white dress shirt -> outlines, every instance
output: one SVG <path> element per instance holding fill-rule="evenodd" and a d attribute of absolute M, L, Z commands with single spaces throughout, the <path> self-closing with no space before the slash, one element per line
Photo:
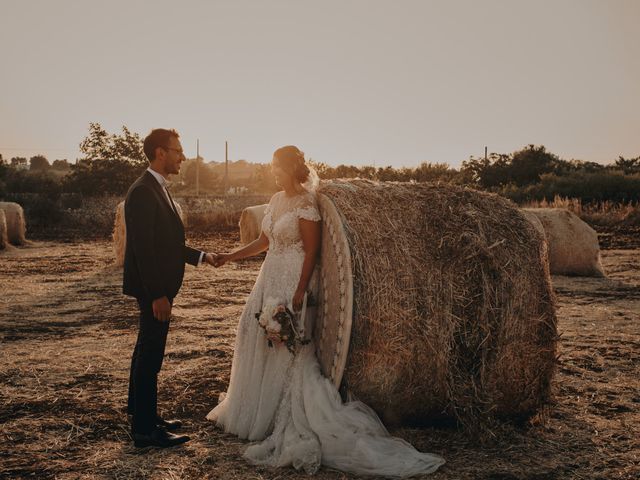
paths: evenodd
<path fill-rule="evenodd" d="M 160 174 L 148 166 L 147 171 L 152 174 L 155 179 L 157 180 L 160 185 L 164 195 L 167 202 L 171 207 L 173 209 L 172 203 L 169 196 L 166 186 L 168 181 Z M 201 252 L 200 258 L 198 264 L 199 266 L 203 263 L 205 252 Z"/>

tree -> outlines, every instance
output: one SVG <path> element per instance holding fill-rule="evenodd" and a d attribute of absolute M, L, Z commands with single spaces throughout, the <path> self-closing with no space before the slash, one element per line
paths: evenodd
<path fill-rule="evenodd" d="M 378 180 L 383 181 L 399 181 L 399 176 L 397 170 L 390 166 L 378 168 L 376 175 Z"/>
<path fill-rule="evenodd" d="M 112 135 L 113 152 L 116 158 L 134 163 L 135 164 L 141 164 L 146 167 L 148 163 L 146 156 L 143 149 L 143 140 L 139 134 L 131 132 L 126 126 L 122 126 L 122 135 Z"/>
<path fill-rule="evenodd" d="M 490 188 L 508 184 L 511 180 L 510 170 L 511 160 L 511 156 L 507 154 L 492 153 L 486 158 L 478 158 L 471 156 L 469 160 L 462 162 L 461 172 L 463 177 L 470 178 L 475 183 L 484 188 Z"/>
<path fill-rule="evenodd" d="M 110 134 L 98 123 L 90 123 L 88 136 L 80 143 L 80 150 L 84 155 L 72 169 L 71 173 L 65 178 L 65 190 L 90 195 L 113 194 L 120 195 L 125 193 L 130 185 L 144 170 L 148 165 L 143 149 L 143 142 L 139 135 L 131 132 L 126 126 L 122 126 L 122 135 Z"/>
<path fill-rule="evenodd" d="M 12 157 L 10 161 L 12 167 L 17 169 L 22 168 L 26 168 L 27 166 L 27 159 L 24 157 Z"/>
<path fill-rule="evenodd" d="M 66 176 L 63 181 L 65 191 L 80 193 L 88 196 L 111 195 L 123 195 L 136 178 L 142 174 L 144 168 L 132 163 L 120 160 L 101 160 L 103 161 L 84 162 L 80 162 L 72 167 L 71 173 Z"/>
<path fill-rule="evenodd" d="M 620 157 L 614 162 L 614 168 L 621 170 L 625 174 L 631 174 L 640 173 L 640 156 L 635 158 L 626 159 L 622 156 L 618 156 Z"/>
<path fill-rule="evenodd" d="M 557 161 L 559 160 L 557 156 L 546 151 L 544 145 L 536 146 L 531 144 L 524 149 L 514 152 L 511 159 L 510 172 L 510 180 L 519 186 L 529 185 L 540 181 L 541 175 L 552 172 Z"/>
<path fill-rule="evenodd" d="M 250 181 L 252 185 L 252 189 L 256 192 L 261 193 L 273 193 L 279 190 L 272 172 L 271 165 L 267 164 L 258 164 L 255 169 L 251 177 Z"/>
<path fill-rule="evenodd" d="M 492 153 L 486 158 L 478 158 L 472 157 L 462 163 L 461 171 L 462 177 L 472 178 L 473 182 L 484 188 L 494 188 L 512 184 L 523 186 L 538 183 L 542 175 L 552 172 L 561 162 L 557 156 L 546 151 L 544 146 L 529 145 L 521 150 L 517 151 L 512 154 L 504 154 Z"/>
<path fill-rule="evenodd" d="M 459 174 L 457 170 L 453 169 L 446 163 L 436 163 L 422 162 L 412 173 L 411 178 L 419 182 L 435 181 L 452 182 L 457 178 Z"/>
<path fill-rule="evenodd" d="M 48 159 L 42 155 L 37 155 L 30 158 L 30 170 L 34 171 L 38 170 L 39 171 L 45 171 L 49 169 L 50 165 Z"/>
<path fill-rule="evenodd" d="M 82 159 L 91 161 L 100 160 L 120 160 L 147 165 L 147 160 L 143 151 L 143 141 L 137 133 L 133 133 L 125 126 L 122 127 L 122 135 L 110 134 L 98 123 L 90 123 L 89 129 L 89 133 L 80 144 L 80 150 L 84 155 Z"/>
<path fill-rule="evenodd" d="M 90 161 L 107 159 L 112 157 L 112 154 L 110 144 L 110 135 L 103 129 L 99 123 L 90 123 L 89 128 L 89 133 L 79 145 L 81 151 L 84 155 L 83 159 Z"/>
<path fill-rule="evenodd" d="M 340 165 L 333 169 L 332 178 L 355 178 L 360 176 L 360 170 L 357 166 L 349 165 Z"/>
<path fill-rule="evenodd" d="M 570 160 L 556 159 L 553 171 L 554 174 L 559 176 L 568 175 L 572 175 L 578 173 L 595 173 L 604 172 L 607 168 L 606 166 L 596 162 L 578 160 L 574 159 Z"/>
<path fill-rule="evenodd" d="M 203 190 L 213 191 L 222 186 L 217 173 L 213 171 L 210 165 L 204 163 L 201 157 L 197 159 L 189 160 L 181 169 L 182 178 L 186 187 L 196 189 L 196 174 L 198 177 L 199 188 Z"/>
<path fill-rule="evenodd" d="M 69 170 L 72 166 L 68 163 L 67 159 L 55 159 L 52 165 L 52 169 L 55 170 L 60 171 L 64 171 Z"/>
<path fill-rule="evenodd" d="M 6 184 L 5 179 L 9 176 L 11 172 L 10 172 L 8 164 L 3 160 L 4 161 L 0 161 L 0 198 L 6 194 Z"/>

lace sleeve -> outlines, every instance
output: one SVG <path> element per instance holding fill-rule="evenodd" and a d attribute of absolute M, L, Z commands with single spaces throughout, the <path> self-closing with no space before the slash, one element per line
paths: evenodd
<path fill-rule="evenodd" d="M 296 210 L 296 216 L 301 219 L 318 222 L 322 220 L 314 197 L 310 195 L 305 197 L 303 202 L 300 204 Z"/>

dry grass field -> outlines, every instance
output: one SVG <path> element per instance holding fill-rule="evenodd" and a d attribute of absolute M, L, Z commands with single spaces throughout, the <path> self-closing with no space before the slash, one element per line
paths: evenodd
<path fill-rule="evenodd" d="M 261 258 L 216 269 L 209 267 L 187 268 L 184 286 L 176 302 L 160 384 L 160 410 L 168 417 L 182 418 L 193 440 L 185 445 L 166 450 L 132 448 L 125 409 L 130 357 L 136 336 L 137 308 L 134 301 L 121 295 L 121 271 L 113 266 L 111 244 L 106 241 L 38 242 L 0 254 L 0 478 L 117 479 L 195 479 L 208 478 L 287 479 L 307 477 L 291 469 L 253 468 L 239 457 L 245 443 L 219 431 L 204 418 L 228 383 L 234 339 L 234 330 L 245 299 L 258 272 Z M 603 264 L 609 276 L 603 279 L 553 277 L 558 299 L 561 358 L 555 382 L 555 402 L 543 415 L 524 426 L 503 425 L 482 445 L 451 427 L 407 428 L 393 431 L 422 450 L 444 455 L 448 463 L 430 479 L 542 480 L 547 479 L 640 479 L 640 249 L 616 242 L 614 250 L 603 250 Z M 191 239 L 191 245 L 212 251 L 233 249 L 239 235 L 235 231 Z M 354 478 L 322 468 L 316 479 Z"/>

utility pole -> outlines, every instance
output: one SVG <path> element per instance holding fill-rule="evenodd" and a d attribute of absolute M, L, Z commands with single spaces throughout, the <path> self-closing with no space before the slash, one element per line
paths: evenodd
<path fill-rule="evenodd" d="M 224 187 L 224 194 L 226 195 L 228 191 L 229 187 L 228 164 L 228 143 L 229 142 L 225 141 L 225 166 Z"/>
<path fill-rule="evenodd" d="M 486 162 L 487 159 L 487 146 L 485 146 L 485 153 L 484 158 Z"/>
<path fill-rule="evenodd" d="M 197 147 L 196 168 L 196 196 L 199 196 L 199 165 L 200 161 L 199 150 L 199 139 L 197 139 Z"/>

